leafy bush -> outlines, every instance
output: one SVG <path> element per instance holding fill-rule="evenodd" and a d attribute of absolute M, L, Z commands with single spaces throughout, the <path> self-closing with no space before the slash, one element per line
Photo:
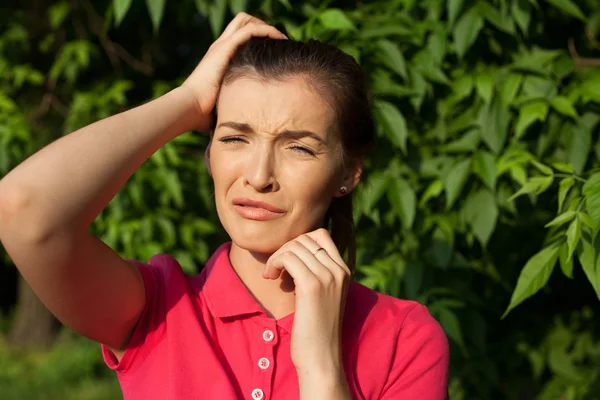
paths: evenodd
<path fill-rule="evenodd" d="M 14 7 L 0 17 L 0 175 L 36 149 L 62 134 L 168 91 L 181 82 L 233 14 L 243 9 L 284 27 L 293 39 L 319 38 L 336 44 L 357 59 L 368 75 L 381 144 L 366 166 L 366 182 L 356 195 L 356 221 L 359 228 L 359 281 L 386 294 L 422 301 L 440 321 L 452 342 L 451 392 L 454 399 L 498 398 L 593 399 L 600 393 L 598 327 L 600 280 L 597 233 L 600 222 L 600 174 L 599 170 L 600 72 L 598 59 L 600 7 L 595 0 L 375 0 L 358 4 L 346 1 L 305 1 L 298 5 L 283 1 L 196 0 L 167 3 L 159 0 L 115 0 L 109 4 L 87 0 L 79 6 L 64 1 L 56 2 L 38 21 L 39 28 Z M 188 133 L 166 145 L 144 164 L 96 221 L 92 231 L 124 256 L 145 260 L 159 251 L 173 254 L 189 273 L 195 273 L 216 246 L 226 239 L 217 219 L 202 155 L 208 136 Z"/>

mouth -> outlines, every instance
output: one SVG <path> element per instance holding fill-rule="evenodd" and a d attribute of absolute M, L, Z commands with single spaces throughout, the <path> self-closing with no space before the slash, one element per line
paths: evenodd
<path fill-rule="evenodd" d="M 235 211 L 241 216 L 247 219 L 263 221 L 281 217 L 286 211 L 271 204 L 244 198 L 237 198 L 232 201 Z"/>

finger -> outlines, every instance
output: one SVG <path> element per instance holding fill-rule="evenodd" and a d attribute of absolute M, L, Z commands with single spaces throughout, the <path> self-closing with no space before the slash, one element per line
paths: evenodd
<path fill-rule="evenodd" d="M 290 251 L 283 252 L 275 257 L 269 259 L 265 267 L 263 274 L 264 277 L 270 279 L 275 279 L 279 277 L 284 269 L 286 270 L 293 279 L 296 286 L 301 287 L 303 283 L 306 284 L 318 279 L 304 263 L 300 259 L 297 255 Z"/>
<path fill-rule="evenodd" d="M 225 38 L 229 37 L 238 30 L 242 27 L 250 23 L 263 24 L 267 23 L 263 21 L 244 12 L 239 12 L 234 18 L 227 26 L 219 38 Z"/>
<path fill-rule="evenodd" d="M 297 238 L 302 243 L 313 253 L 314 253 L 320 248 L 326 249 L 327 257 L 334 261 L 339 266 L 343 268 L 347 273 L 351 275 L 351 271 L 346 265 L 337 248 L 330 236 L 328 231 L 324 229 L 319 229 L 319 230 L 307 233 Z M 321 255 L 319 254 L 324 252 L 320 250 L 315 256 L 320 260 Z"/>
<path fill-rule="evenodd" d="M 274 39 L 287 39 L 287 37 L 282 33 L 274 27 L 266 24 L 250 24 L 241 28 L 234 33 L 230 38 L 234 43 L 236 47 L 247 41 L 252 37 L 268 37 Z"/>
<path fill-rule="evenodd" d="M 335 280 L 335 271 L 340 269 L 338 265 L 329 258 L 329 266 L 325 265 L 303 244 L 297 240 L 293 240 L 285 245 L 286 250 L 292 252 L 297 255 L 300 260 L 309 268 L 314 275 L 318 277 L 321 282 L 328 283 L 333 280 Z M 322 253 L 326 253 L 323 250 Z"/>
<path fill-rule="evenodd" d="M 338 279 L 343 279 L 346 275 L 351 277 L 351 272 L 345 263 L 340 264 L 335 260 L 334 260 L 326 249 L 320 245 L 307 235 L 302 235 L 296 240 L 304 245 L 309 251 L 313 257 L 330 270 L 331 274 Z"/>

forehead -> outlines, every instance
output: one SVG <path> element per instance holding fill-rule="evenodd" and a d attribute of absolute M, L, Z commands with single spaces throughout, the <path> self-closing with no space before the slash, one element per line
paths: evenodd
<path fill-rule="evenodd" d="M 222 87 L 219 97 L 218 110 L 219 120 L 247 123 L 257 130 L 263 130 L 273 133 L 284 128 L 311 130 L 322 135 L 326 135 L 331 131 L 335 121 L 335 114 L 333 109 L 303 77 L 294 77 L 282 81 L 278 80 L 267 81 L 262 79 L 249 77 L 242 77 Z"/>

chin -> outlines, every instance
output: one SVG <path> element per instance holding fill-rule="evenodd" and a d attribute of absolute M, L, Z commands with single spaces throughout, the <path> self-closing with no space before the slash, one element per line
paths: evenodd
<path fill-rule="evenodd" d="M 289 238 L 289 239 L 272 231 L 270 234 L 253 234 L 238 231 L 234 232 L 230 232 L 229 235 L 236 246 L 251 252 L 263 254 L 272 254 L 281 248 L 284 244 L 293 239 L 293 237 Z"/>

